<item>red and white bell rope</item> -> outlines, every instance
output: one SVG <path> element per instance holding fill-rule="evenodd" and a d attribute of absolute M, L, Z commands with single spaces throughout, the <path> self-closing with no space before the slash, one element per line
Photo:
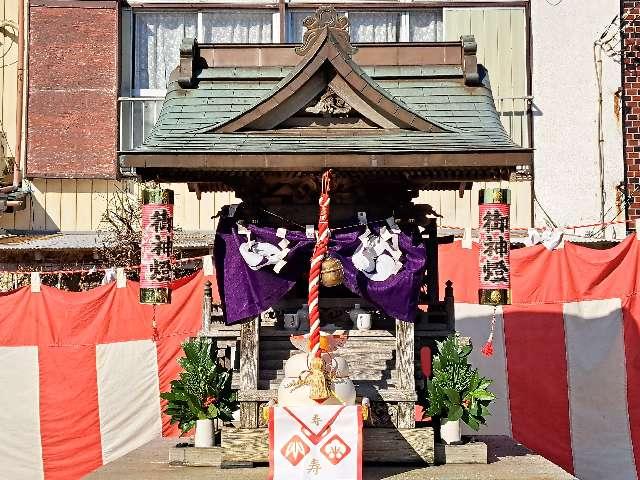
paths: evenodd
<path fill-rule="evenodd" d="M 309 338 L 310 352 L 314 357 L 321 357 L 320 344 L 320 323 L 319 300 L 319 292 L 322 263 L 328 250 L 329 239 L 330 235 L 329 226 L 329 211 L 330 199 L 329 195 L 331 184 L 332 171 L 328 170 L 322 175 L 321 194 L 319 201 L 320 210 L 318 226 L 318 235 L 311 261 L 311 265 L 309 277 L 309 289 L 308 302 L 310 326 L 310 334 Z"/>

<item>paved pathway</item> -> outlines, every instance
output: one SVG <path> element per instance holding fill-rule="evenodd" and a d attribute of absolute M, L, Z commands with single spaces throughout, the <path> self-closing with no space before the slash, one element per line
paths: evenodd
<path fill-rule="evenodd" d="M 365 466 L 364 473 L 364 480 L 503 480 L 570 480 L 575 478 L 545 459 L 532 453 L 506 437 L 481 437 L 488 443 L 490 461 L 489 465 L 455 465 L 433 466 L 422 468 L 411 466 L 404 467 L 400 466 L 393 467 Z M 268 471 L 266 467 L 247 469 L 219 469 L 208 467 L 172 467 L 167 464 L 169 448 L 176 443 L 176 439 L 158 439 L 101 468 L 86 478 L 93 480 L 113 480 L 117 479 L 158 480 L 266 480 Z"/>

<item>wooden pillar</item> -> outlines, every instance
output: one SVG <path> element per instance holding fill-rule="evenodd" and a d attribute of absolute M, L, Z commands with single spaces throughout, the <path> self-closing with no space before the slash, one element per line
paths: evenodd
<path fill-rule="evenodd" d="M 240 377 L 239 388 L 241 392 L 245 392 L 258 389 L 258 384 L 259 335 L 259 325 L 260 321 L 259 316 L 254 318 L 250 321 L 242 324 L 240 334 Z M 258 428 L 258 402 L 254 401 L 240 401 L 240 420 L 241 428 Z"/>
<path fill-rule="evenodd" d="M 425 243 L 427 259 L 426 277 L 427 291 L 427 303 L 434 304 L 439 301 L 438 265 L 438 237 L 436 219 L 430 219 L 423 234 L 423 238 L 425 238 Z"/>
<path fill-rule="evenodd" d="M 398 383 L 397 389 L 411 392 L 415 392 L 415 347 L 414 324 L 396 319 L 396 367 Z M 398 428 L 415 428 L 415 401 L 398 402 Z"/>
<path fill-rule="evenodd" d="M 202 310 L 202 319 L 201 334 L 205 335 L 209 332 L 211 324 L 212 312 L 212 285 L 210 281 L 206 281 L 204 285 L 203 299 Z"/>
<path fill-rule="evenodd" d="M 414 357 L 414 323 L 402 321 L 396 319 L 396 366 L 398 382 L 397 388 L 401 390 L 415 390 Z"/>
<path fill-rule="evenodd" d="M 398 402 L 398 412 L 397 429 L 408 429 L 415 428 L 415 402 Z"/>
<path fill-rule="evenodd" d="M 448 279 L 445 284 L 445 293 L 444 300 L 447 317 L 447 328 L 450 334 L 455 331 L 455 308 L 454 304 L 453 283 Z"/>

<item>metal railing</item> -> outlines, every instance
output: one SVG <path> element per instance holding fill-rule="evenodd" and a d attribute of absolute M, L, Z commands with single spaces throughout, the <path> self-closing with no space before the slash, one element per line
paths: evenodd
<path fill-rule="evenodd" d="M 531 111 L 533 100 L 533 96 L 522 96 L 520 97 L 495 97 L 495 104 L 500 116 L 503 126 L 513 141 L 522 147 L 527 148 L 531 147 L 530 131 Z"/>
<path fill-rule="evenodd" d="M 159 115 L 164 97 L 122 97 L 118 99 L 120 118 L 120 150 L 131 150 L 141 145 L 145 137 L 149 134 Z M 533 99 L 531 95 L 521 97 L 498 97 L 494 100 L 502 122 L 505 129 L 515 143 L 526 148 L 531 147 L 530 136 L 530 128 L 531 108 Z"/>
<path fill-rule="evenodd" d="M 164 97 L 120 97 L 118 100 L 120 124 L 119 146 L 121 150 L 131 150 L 141 145 L 146 137 L 151 131 L 159 115 Z"/>

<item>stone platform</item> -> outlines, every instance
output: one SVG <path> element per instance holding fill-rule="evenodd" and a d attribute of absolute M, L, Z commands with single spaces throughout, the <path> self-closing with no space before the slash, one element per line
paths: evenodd
<path fill-rule="evenodd" d="M 397 429 L 393 428 L 363 428 L 363 456 L 365 463 L 429 464 L 434 464 L 434 436 L 432 428 Z M 266 429 L 225 429 L 222 433 L 221 450 L 225 460 L 233 462 L 242 462 L 265 463 L 269 462 L 269 452 L 268 435 Z"/>
<path fill-rule="evenodd" d="M 488 444 L 488 464 L 480 465 L 448 465 L 421 467 L 403 466 L 365 466 L 363 478 L 367 480 L 427 480 L 431 479 L 446 480 L 472 480 L 480 479 L 503 480 L 570 480 L 575 478 L 547 460 L 531 452 L 507 437 L 478 436 L 478 440 Z M 263 467 L 223 470 L 213 467 L 191 467 L 169 466 L 168 461 L 168 452 L 181 440 L 171 439 L 157 439 L 90 474 L 87 478 L 95 480 L 137 479 L 176 480 L 182 479 L 197 480 L 220 478 L 227 480 L 266 480 L 268 475 L 268 467 Z"/>

